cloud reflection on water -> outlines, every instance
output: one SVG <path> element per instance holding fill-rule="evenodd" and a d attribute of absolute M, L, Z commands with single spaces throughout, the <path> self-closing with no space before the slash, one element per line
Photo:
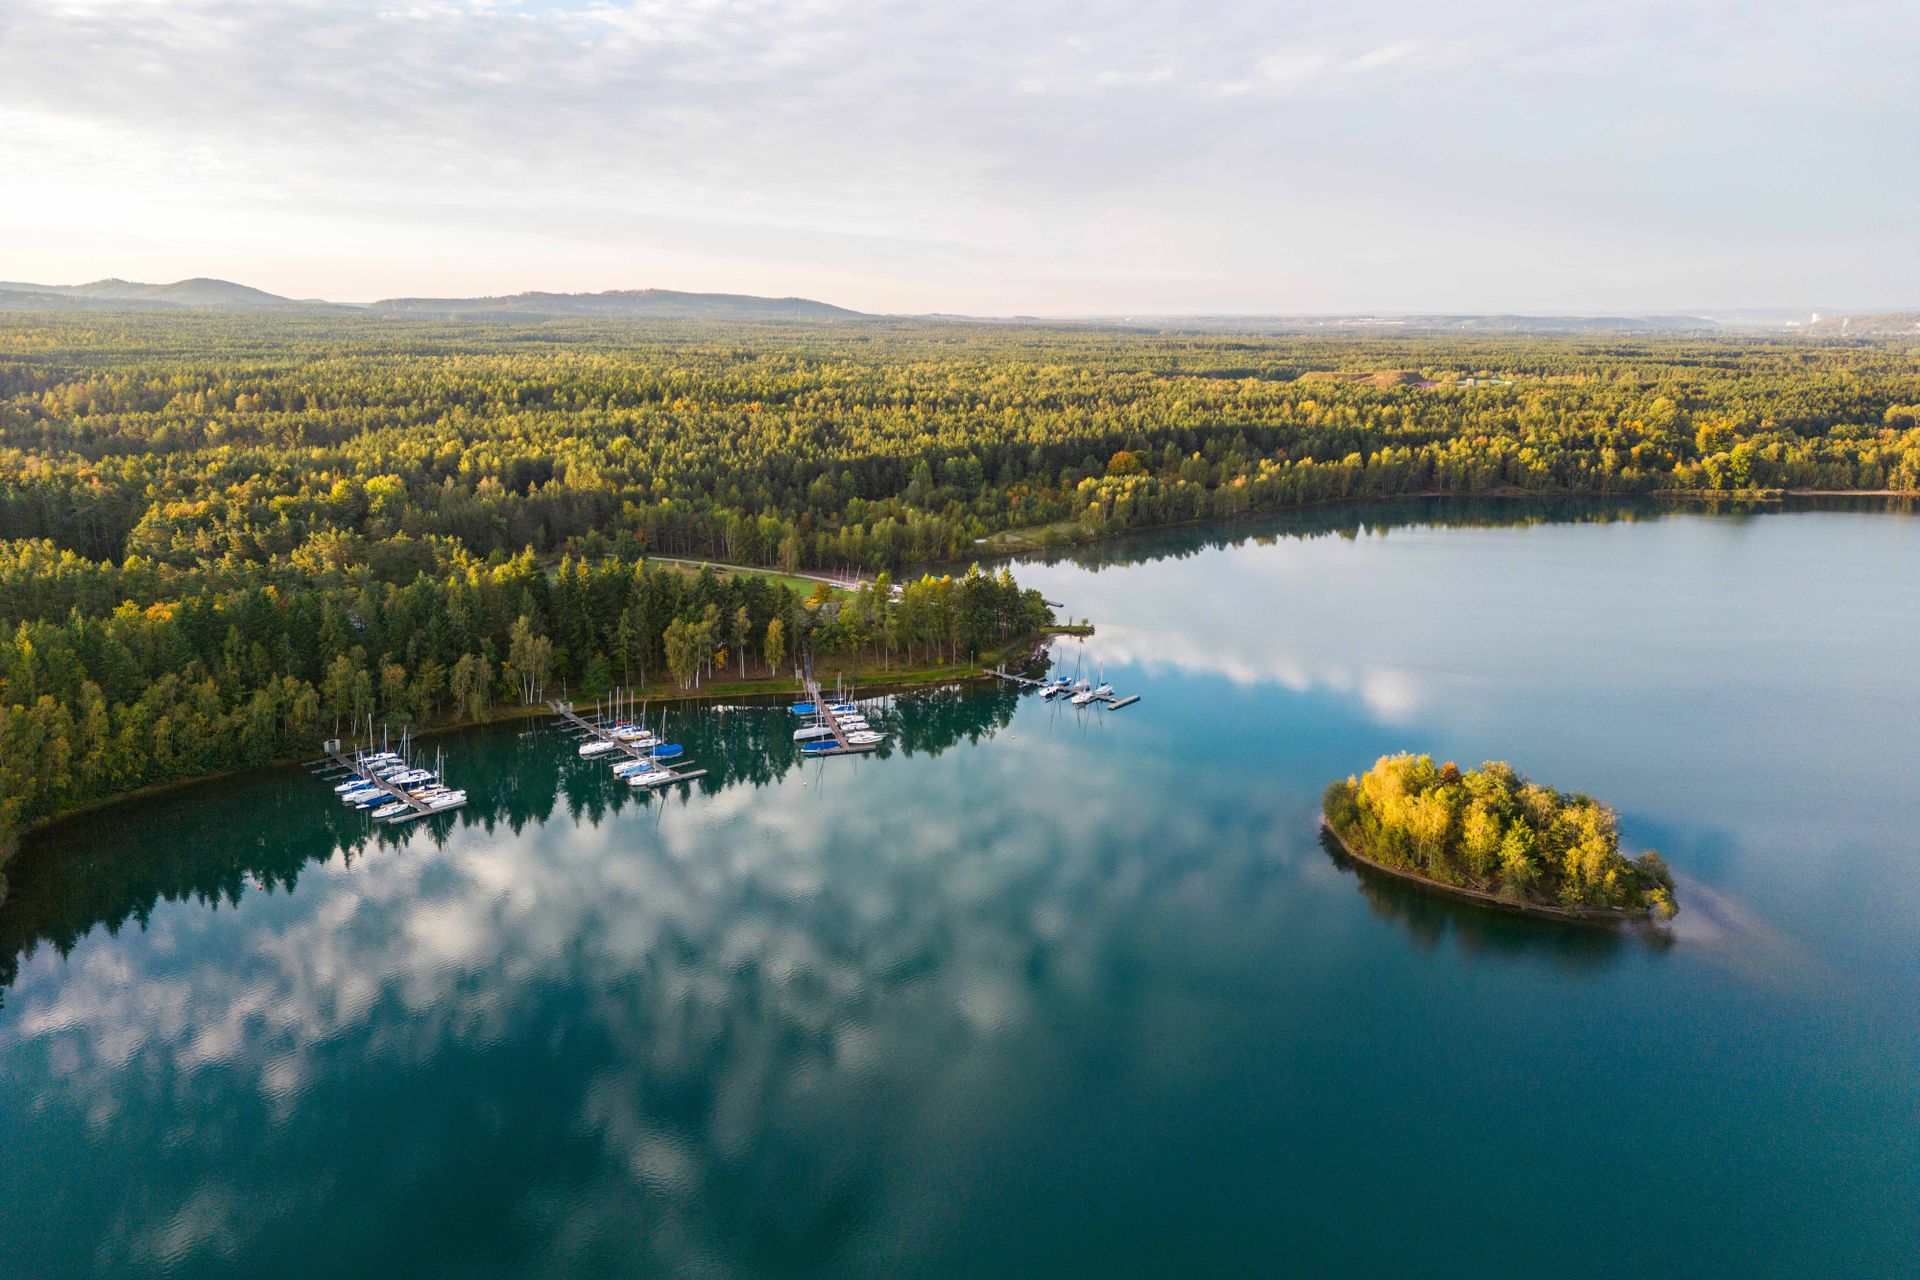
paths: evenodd
<path fill-rule="evenodd" d="M 988 1257 L 976 1224 L 1039 1214 L 1048 1187 L 1089 1186 L 1129 1123 L 1181 1121 L 1196 1168 L 1237 1139 L 1261 1141 L 1261 1169 L 1309 1152 L 1320 1180 L 1378 1133 L 1317 1131 L 1361 1100 L 1385 1097 L 1414 1051 L 1459 1040 L 1477 1059 L 1538 1049 L 1547 1061 L 1644 997 L 1650 966 L 1743 947 L 1737 933 L 1661 951 L 1498 919 L 1342 872 L 1319 847 L 1312 819 L 1320 785 L 1391 743 L 1471 751 L 1492 737 L 1550 778 L 1587 777 L 1684 853 L 1705 809 L 1761 818 L 1715 830 L 1714 886 L 1826 883 L 1805 860 L 1755 864 L 1771 804 L 1829 828 L 1846 817 L 1818 771 L 1788 787 L 1749 766 L 1781 740 L 1739 743 L 1685 699 L 1691 668 L 1620 682 L 1648 641 L 1601 618 L 1585 648 L 1542 646 L 1540 635 L 1567 631 L 1555 545 L 1476 535 L 1473 555 L 1437 568 L 1433 540 L 1408 532 L 1371 582 L 1405 587 L 1363 600 L 1341 557 L 1377 543 L 1284 547 L 1285 589 L 1231 564 L 1072 578 L 1074 607 L 1102 621 L 1084 653 L 1148 694 L 1138 710 L 1084 713 L 991 689 L 904 698 L 887 757 L 788 767 L 790 722 L 780 709 L 686 718 L 685 739 L 717 776 L 690 795 L 642 802 L 553 738 L 478 733 L 449 744 L 455 772 L 480 798 L 472 810 L 383 844 L 299 774 L 261 777 L 80 824 L 68 852 L 125 846 L 50 887 L 23 865 L 0 942 L 31 951 L 0 1006 L 0 1123 L 78 1147 L 47 1229 L 96 1243 L 96 1270 L 127 1273 L 299 1259 L 312 1239 L 379 1242 L 383 1215 L 410 1205 L 446 1269 L 691 1274 L 894 1270 L 902 1257 Z M 1729 993 L 1687 972 L 1671 993 L 1678 1026 L 1728 1018 Z M 1723 530 L 1680 527 L 1662 555 L 1726 560 Z M 1860 854 L 1856 881 L 1900 901 L 1897 863 Z M 1867 705 L 1848 730 L 1884 745 L 1903 731 Z M 1896 751 L 1845 766 L 1898 805 L 1883 773 Z M 1798 663 L 1810 638 L 1786 626 L 1769 637 Z M 1466 592 L 1472 616 L 1434 616 L 1447 590 Z M 1589 668 L 1600 673 L 1557 703 L 1541 693 Z M 1822 697 L 1847 672 L 1798 671 Z M 1534 584 L 1512 602 L 1492 584 Z"/>
<path fill-rule="evenodd" d="M 1175 902 L 1183 915 L 1236 915 L 1283 870 L 1242 829 L 1224 833 L 1187 806 L 1143 806 L 1133 766 L 1094 768 L 1038 729 L 984 752 L 867 763 L 861 778 L 794 773 L 777 786 L 722 789 L 691 807 L 630 807 L 593 825 L 557 819 L 511 834 L 462 823 L 439 848 L 424 838 L 307 867 L 294 899 L 256 895 L 224 913 L 165 903 L 142 932 L 88 940 L 68 964 L 44 950 L 23 968 L 8 1003 L 14 1066 L 39 1056 L 49 1068 L 35 1106 L 88 1112 L 93 1141 L 115 1147 L 154 1123 L 156 1096 L 127 1097 L 130 1072 L 165 1097 L 185 1100 L 217 1078 L 252 1090 L 243 1123 L 203 1115 L 180 1141 L 210 1167 L 262 1161 L 260 1182 L 243 1193 L 195 1182 L 174 1186 L 147 1217 L 154 1231 L 121 1234 L 113 1256 L 122 1261 L 235 1248 L 247 1218 L 292 1191 L 271 1169 L 276 1131 L 310 1129 L 353 1070 L 413 1086 L 443 1058 L 523 1039 L 557 986 L 588 994 L 565 1030 L 602 1046 L 594 1072 L 547 1082 L 573 1094 L 573 1127 L 602 1151 L 601 1172 L 646 1201 L 650 1261 L 674 1271 L 711 1265 L 739 1231 L 812 1231 L 835 1207 L 885 1214 L 880 1173 L 922 1126 L 949 1127 L 940 1081 L 965 1078 L 976 1105 L 967 1124 L 992 1129 L 1037 1103 L 1032 1091 L 1067 1085 L 1024 1070 L 1052 1033 L 1038 1005 L 1097 1007 L 1116 937 Z M 795 1194 L 792 1169 L 764 1156 L 797 1140 L 784 1131 L 798 1120 L 816 1136 L 803 1150 L 840 1152 L 801 1181 L 810 1191 L 777 1222 L 714 1222 L 717 1203 L 749 1208 Z M 1211 845 L 1209 860 L 1168 865 L 1164 853 Z"/>

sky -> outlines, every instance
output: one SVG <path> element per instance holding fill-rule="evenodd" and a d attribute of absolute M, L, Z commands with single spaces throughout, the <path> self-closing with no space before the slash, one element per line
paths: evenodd
<path fill-rule="evenodd" d="M 219 276 L 291 296 L 339 299 L 653 287 L 809 296 L 865 310 L 1009 315 L 1292 314 L 1318 312 L 1869 310 L 1920 307 L 1920 8 L 1910 0 L 1457 0 L 1217 0 L 1125 5 L 1069 0 L 857 4 L 848 0 L 424 0 L 0 0 L 0 278 L 42 283 Z"/>

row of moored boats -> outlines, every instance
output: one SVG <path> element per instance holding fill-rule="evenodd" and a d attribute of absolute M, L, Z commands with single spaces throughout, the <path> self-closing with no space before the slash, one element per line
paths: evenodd
<path fill-rule="evenodd" d="M 333 788 L 344 805 L 368 811 L 373 818 L 387 821 L 457 808 L 467 800 L 467 791 L 446 786 L 438 770 L 417 766 L 398 753 L 385 750 L 358 754 L 346 760 L 349 776 Z"/>
<path fill-rule="evenodd" d="M 589 733 L 576 749 L 583 759 L 617 757 L 613 766 L 614 776 L 637 788 L 653 788 L 686 779 L 685 769 L 691 762 L 681 745 L 667 742 L 640 722 L 633 720 L 612 720 L 585 724 Z"/>
<path fill-rule="evenodd" d="M 884 733 L 873 728 L 861 708 L 850 702 L 821 703 L 802 702 L 791 705 L 790 711 L 806 721 L 793 734 L 794 741 L 801 743 L 802 754 L 822 755 L 849 751 L 868 751 L 876 749 L 887 737 Z"/>
<path fill-rule="evenodd" d="M 1064 674 L 1040 683 L 1040 695 L 1043 700 L 1051 700 L 1057 697 L 1065 697 L 1073 706 L 1082 707 L 1098 701 L 1111 701 L 1116 697 L 1114 687 L 1105 681 L 1103 671 L 1098 685 L 1085 678 L 1071 679 Z"/>

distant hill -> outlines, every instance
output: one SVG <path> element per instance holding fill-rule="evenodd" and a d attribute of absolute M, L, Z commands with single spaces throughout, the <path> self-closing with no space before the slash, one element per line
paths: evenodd
<path fill-rule="evenodd" d="M 78 285 L 46 285 L 0 281 L 0 304 L 17 308 L 45 305 L 34 300 L 51 298 L 66 299 L 68 305 L 147 306 L 237 309 L 288 309 L 310 305 L 229 281 L 207 278 L 195 278 L 164 284 L 151 284 L 111 278 Z"/>
<path fill-rule="evenodd" d="M 158 284 L 110 278 L 77 285 L 48 285 L 20 282 L 0 282 L 0 310 L 129 310 L 156 311 L 206 310 L 245 312 L 296 312 L 338 314 L 357 309 L 324 301 L 291 299 L 230 281 L 203 277 Z"/>
<path fill-rule="evenodd" d="M 377 312 L 434 318 L 541 317 L 569 317 L 693 319 L 817 319 L 860 318 L 864 313 L 798 297 L 772 298 L 733 294 L 683 292 L 659 289 L 572 293 L 531 292 L 499 297 L 463 298 L 397 298 L 374 302 L 369 309 Z"/>
<path fill-rule="evenodd" d="M 169 304 L 152 302 L 116 302 L 38 290 L 38 286 L 28 286 L 0 283 L 0 311 L 61 311 L 118 309 L 173 310 Z"/>
<path fill-rule="evenodd" d="M 571 317 L 685 319 L 829 320 L 862 317 L 862 313 L 801 297 L 772 298 L 733 294 L 681 292 L 661 289 L 623 290 L 580 294 L 532 292 L 508 296 L 468 298 L 393 298 L 360 307 L 315 300 L 295 300 L 225 280 L 198 278 L 163 284 L 133 282 L 114 278 L 77 285 L 50 285 L 0 281 L 0 310 L 201 309 L 248 311 L 354 312 L 419 318 L 536 319 Z"/>
<path fill-rule="evenodd" d="M 581 293 L 535 292 L 483 297 L 397 297 L 363 305 L 284 297 L 231 281 L 201 277 L 160 284 L 109 278 L 73 286 L 0 281 L 0 312 L 99 310 L 272 312 L 328 316 L 369 315 L 399 318 L 534 321 L 568 318 L 659 320 L 831 321 L 873 319 L 873 315 L 807 298 L 679 291 L 653 288 Z M 1712 318 L 1687 314 L 1600 315 L 1450 314 L 1223 314 L 1053 317 L 924 314 L 908 318 L 927 322 L 1112 327 L 1150 331 L 1267 334 L 1341 333 L 1528 334 L 1696 334 L 1786 330 L 1826 336 L 1904 336 L 1920 333 L 1920 311 L 1846 315 L 1774 311 L 1731 313 Z"/>

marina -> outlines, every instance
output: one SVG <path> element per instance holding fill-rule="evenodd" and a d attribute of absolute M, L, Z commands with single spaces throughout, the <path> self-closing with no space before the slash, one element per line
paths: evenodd
<path fill-rule="evenodd" d="M 396 824 L 460 808 L 467 804 L 467 791 L 446 784 L 441 759 L 428 766 L 414 759 L 404 735 L 397 750 L 389 749 L 384 736 L 376 743 L 369 723 L 365 746 L 348 745 L 335 738 L 323 744 L 323 757 L 308 763 L 310 772 L 330 783 L 342 804 L 365 812 L 377 823 Z M 615 695 L 585 714 L 564 698 L 546 701 L 580 759 L 606 761 L 614 777 L 635 789 L 655 790 L 692 782 L 707 775 L 678 743 L 669 742 L 634 713 L 630 696 Z M 786 709 L 801 720 L 791 736 L 802 759 L 875 753 L 887 738 L 837 684 L 831 699 L 810 673 L 800 681 L 802 699 Z M 995 668 L 988 673 L 1000 680 L 1040 692 L 1043 699 L 1064 698 L 1077 708 L 1096 704 L 1116 710 L 1138 701 L 1139 695 L 1119 696 L 1103 676 L 1097 685 L 1088 679 L 1038 679 Z M 739 712 L 749 707 L 721 707 L 719 712 Z"/>
<path fill-rule="evenodd" d="M 795 715 L 807 717 L 809 721 L 793 734 L 795 741 L 800 742 L 802 755 L 809 757 L 822 757 L 873 752 L 886 736 L 873 730 L 854 704 L 837 699 L 831 703 L 827 701 L 816 679 L 809 675 L 803 681 L 805 700 L 788 708 Z"/>
<path fill-rule="evenodd" d="M 324 743 L 324 759 L 315 762 L 311 772 L 332 784 L 343 805 L 368 811 L 372 819 L 392 825 L 464 807 L 468 798 L 465 790 L 450 787 L 442 781 L 443 768 L 439 760 L 431 770 L 412 762 L 407 753 L 407 740 L 403 738 L 400 751 L 345 748 L 337 738 Z"/>
<path fill-rule="evenodd" d="M 612 758 L 614 775 L 634 788 L 657 789 L 693 781 L 707 774 L 706 770 L 687 767 L 693 763 L 678 744 L 667 743 L 635 719 L 621 719 L 609 714 L 597 714 L 593 720 L 580 715 L 569 702 L 552 698 L 547 705 L 563 723 L 563 729 L 578 741 L 577 753 L 584 758 Z"/>

